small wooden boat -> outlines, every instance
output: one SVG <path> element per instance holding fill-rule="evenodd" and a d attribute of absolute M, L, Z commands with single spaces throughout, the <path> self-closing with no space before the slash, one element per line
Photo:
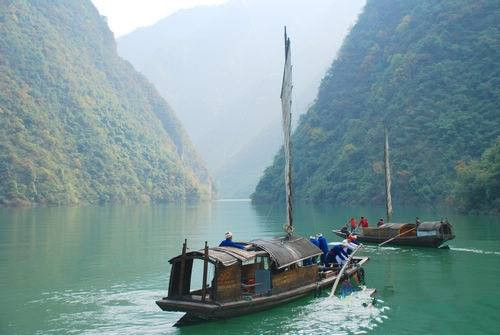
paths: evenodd
<path fill-rule="evenodd" d="M 408 246 L 431 247 L 435 248 L 440 246 L 445 242 L 454 239 L 453 229 L 451 224 L 447 222 L 437 221 L 431 222 L 423 222 L 418 225 L 407 223 L 387 223 L 379 227 L 363 227 L 361 234 L 356 234 L 358 242 L 367 243 L 373 243 L 380 244 L 392 238 L 387 244 Z M 332 231 L 338 236 L 345 238 L 350 234 L 345 227 L 341 230 Z"/>
<path fill-rule="evenodd" d="M 310 261 L 323 252 L 303 237 L 292 236 L 275 238 L 270 240 L 256 240 L 249 242 L 252 246 L 248 251 L 230 247 L 216 247 L 187 252 L 185 244 L 182 254 L 171 259 L 172 268 L 169 285 L 168 296 L 155 302 L 162 310 L 187 312 L 176 325 L 180 326 L 201 320 L 222 319 L 264 310 L 310 294 L 317 294 L 324 288 L 330 288 L 336 279 L 339 268 L 326 268 Z M 355 257 L 353 263 L 342 276 L 341 280 L 349 280 L 358 284 L 364 284 L 364 271 L 362 267 L 369 257 Z M 200 289 L 192 289 L 193 273 L 197 262 L 198 268 L 203 264 L 203 282 Z"/>
<path fill-rule="evenodd" d="M 287 217 L 287 222 L 284 227 L 286 235 L 268 240 L 258 239 L 245 243 L 246 249 L 231 247 L 209 247 L 205 241 L 205 249 L 187 252 L 187 241 L 184 242 L 182 253 L 170 260 L 171 268 L 168 296 L 155 302 L 162 310 L 187 312 L 176 324 L 181 325 L 200 320 L 222 319 L 264 310 L 319 291 L 323 288 L 332 286 L 337 278 L 358 284 L 364 282 L 364 271 L 361 266 L 367 261 L 368 257 L 353 257 L 353 262 L 346 265 L 342 274 L 339 268 L 318 266 L 317 259 L 323 252 L 308 239 L 293 235 L 292 187 L 290 143 L 291 127 L 291 97 L 292 85 L 291 80 L 292 70 L 290 54 L 290 42 L 285 30 L 285 63 L 281 95 L 283 120 L 285 167 L 285 182 Z M 203 268 L 203 280 L 196 287 L 197 276 L 192 274 L 198 266 Z"/>

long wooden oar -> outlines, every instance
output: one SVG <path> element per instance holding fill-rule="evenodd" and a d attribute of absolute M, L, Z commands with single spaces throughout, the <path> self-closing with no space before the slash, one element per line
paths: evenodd
<path fill-rule="evenodd" d="M 411 229 L 395 236 L 379 244 L 378 247 L 380 247 L 385 244 L 395 239 L 400 236 L 405 234 L 416 229 L 418 227 L 415 227 Z"/>
<path fill-rule="evenodd" d="M 341 276 L 342 278 L 343 273 L 352 259 L 353 257 L 359 249 L 360 250 L 363 246 L 363 244 L 360 244 L 350 255 L 338 274 L 331 291 L 330 296 L 330 297 L 334 296 L 335 291 L 339 283 Z"/>

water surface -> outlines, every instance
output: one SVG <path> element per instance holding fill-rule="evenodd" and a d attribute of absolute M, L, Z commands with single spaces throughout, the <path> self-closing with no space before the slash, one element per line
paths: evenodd
<path fill-rule="evenodd" d="M 500 222 L 499 217 L 447 215 L 455 229 L 457 238 L 449 243 L 449 250 L 404 247 L 366 248 L 364 252 L 372 260 L 365 266 L 367 285 L 378 290 L 378 303 L 362 307 L 369 299 L 363 291 L 344 299 L 307 297 L 268 311 L 228 320 L 208 323 L 179 329 L 172 326 L 183 314 L 162 312 L 153 301 L 166 295 L 170 268 L 167 260 L 180 253 L 183 238 L 188 238 L 188 246 L 195 249 L 201 248 L 206 240 L 211 246 L 219 243 L 225 231 L 232 230 L 236 240 L 271 237 L 280 233 L 285 219 L 283 209 L 272 207 L 254 207 L 249 202 L 234 201 L 192 205 L 65 208 L 0 209 L 0 290 L 2 301 L 0 308 L 0 334 L 235 334 L 413 334 L 418 333 L 441 334 L 498 334 L 500 330 Z M 334 240 L 331 229 L 338 227 L 350 216 L 367 215 L 372 225 L 384 212 L 384 208 L 340 208 L 299 206 L 296 215 L 297 233 L 306 236 L 319 232 Z M 424 219 L 440 219 L 441 213 L 413 208 L 398 209 L 395 220 L 413 220 L 416 215 Z"/>

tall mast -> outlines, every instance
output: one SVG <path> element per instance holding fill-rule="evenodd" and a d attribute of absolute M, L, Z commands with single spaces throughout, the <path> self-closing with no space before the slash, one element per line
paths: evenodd
<path fill-rule="evenodd" d="M 284 138 L 284 148 L 285 166 L 284 171 L 286 195 L 287 219 L 287 223 L 284 228 L 285 232 L 289 235 L 291 235 L 293 231 L 292 189 L 291 152 L 291 116 L 292 94 L 292 69 L 291 60 L 290 39 L 288 38 L 285 25 L 284 33 L 285 49 L 285 61 L 283 75 L 281 94 L 282 110 L 282 122 Z"/>
<path fill-rule="evenodd" d="M 388 133 L 387 128 L 384 128 L 385 139 L 384 154 L 385 181 L 386 191 L 386 207 L 387 223 L 391 222 L 391 218 L 393 213 L 391 195 L 391 180 L 389 160 L 389 154 Z"/>

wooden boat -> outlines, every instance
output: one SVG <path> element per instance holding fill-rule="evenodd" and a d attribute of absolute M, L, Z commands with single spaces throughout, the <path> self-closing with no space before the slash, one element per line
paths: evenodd
<path fill-rule="evenodd" d="M 290 140 L 291 126 L 291 73 L 290 42 L 285 30 L 285 61 L 281 97 L 282 102 L 285 162 L 285 182 L 287 213 L 287 223 L 284 227 L 285 236 L 266 240 L 257 239 L 247 242 L 245 249 L 230 247 L 209 247 L 205 241 L 205 248 L 197 251 L 187 251 L 187 241 L 184 242 L 182 253 L 170 260 L 171 268 L 168 296 L 155 302 L 162 310 L 187 312 L 176 325 L 188 324 L 193 321 L 201 320 L 222 319 L 264 310 L 319 291 L 323 288 L 331 287 L 338 277 L 340 269 L 332 267 L 325 268 L 318 265 L 316 261 L 322 251 L 307 239 L 293 234 Z M 368 257 L 354 257 L 346 271 L 340 276 L 340 280 L 348 280 L 359 284 L 364 282 L 364 271 L 361 266 L 367 261 Z M 199 287 L 195 287 L 196 276 L 192 273 L 197 266 L 203 266 L 203 278 Z"/>
<path fill-rule="evenodd" d="M 362 228 L 362 233 L 356 234 L 358 242 L 367 243 L 373 243 L 380 244 L 392 238 L 395 238 L 386 244 L 409 246 L 430 247 L 440 247 L 445 242 L 451 240 L 455 237 L 453 233 L 452 225 L 448 222 L 436 221 L 430 222 L 423 222 L 418 225 L 409 223 L 387 223 L 379 227 L 368 227 Z M 345 227 L 343 230 L 333 230 L 336 235 L 344 238 L 350 235 Z"/>
<path fill-rule="evenodd" d="M 216 247 L 187 252 L 184 245 L 184 253 L 171 259 L 172 268 L 169 287 L 168 296 L 155 302 L 161 309 L 167 311 L 180 311 L 188 313 L 178 321 L 177 325 L 182 325 L 201 320 L 222 319 L 264 310 L 310 294 L 318 294 L 324 288 L 331 288 L 337 277 L 338 268 L 325 268 L 310 262 L 311 258 L 319 256 L 322 252 L 306 238 L 295 236 L 280 237 L 269 240 L 254 240 L 248 243 L 253 246 L 249 251 L 228 247 Z M 344 274 L 340 280 L 350 279 L 359 284 L 364 283 L 364 271 L 361 266 L 367 261 L 368 257 L 356 257 L 353 263 Z M 192 271 L 196 262 L 204 264 L 203 282 L 200 289 L 191 289 Z M 208 264 L 212 270 L 209 276 Z"/>
<path fill-rule="evenodd" d="M 362 227 L 362 233 L 356 234 L 359 242 L 368 243 L 376 243 L 378 244 L 386 242 L 387 244 L 428 247 L 439 247 L 445 242 L 454 239 L 453 228 L 451 224 L 447 221 L 443 221 L 419 222 L 418 217 L 415 223 L 389 223 L 393 214 L 391 194 L 391 180 L 389 160 L 389 147 L 387 130 L 385 130 L 384 162 L 385 176 L 386 200 L 386 209 L 387 223 L 378 227 Z M 334 230 L 335 235 L 346 238 L 349 234 L 346 226 L 341 230 Z"/>

